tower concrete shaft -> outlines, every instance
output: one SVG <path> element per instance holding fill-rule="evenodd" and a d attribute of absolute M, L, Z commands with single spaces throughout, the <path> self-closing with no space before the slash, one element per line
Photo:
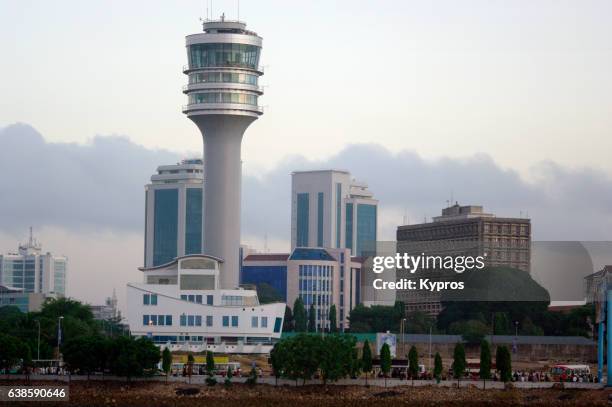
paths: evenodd
<path fill-rule="evenodd" d="M 216 21 L 204 21 L 204 32 L 186 37 L 189 65 L 184 68 L 184 73 L 189 76 L 189 83 L 182 89 L 188 97 L 188 103 L 182 110 L 198 127 L 202 133 L 204 148 L 204 228 L 203 253 L 220 258 L 224 261 L 220 275 L 220 288 L 231 289 L 239 285 L 240 216 L 241 202 L 241 144 L 244 133 L 248 126 L 262 114 L 262 109 L 258 105 L 258 97 L 263 93 L 258 85 L 258 79 L 263 73 L 259 67 L 259 58 L 262 40 L 256 33 L 246 30 L 246 24 L 236 21 L 227 21 L 223 19 Z"/>

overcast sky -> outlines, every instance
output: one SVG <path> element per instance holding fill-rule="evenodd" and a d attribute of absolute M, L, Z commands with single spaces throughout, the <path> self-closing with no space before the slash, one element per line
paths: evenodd
<path fill-rule="evenodd" d="M 266 233 L 271 249 L 286 249 L 289 241 L 290 171 L 304 168 L 341 167 L 367 182 L 381 202 L 380 236 L 389 240 L 404 217 L 413 223 L 436 215 L 452 193 L 461 203 L 486 205 L 484 209 L 508 217 L 530 212 L 536 239 L 612 240 L 612 78 L 612 2 L 544 0 L 475 1 L 302 2 L 240 1 L 240 17 L 264 38 L 263 57 L 266 113 L 249 128 L 244 143 L 243 241 L 261 247 Z M 199 131 L 179 110 L 185 99 L 180 87 L 187 81 L 180 68 L 187 62 L 183 36 L 200 31 L 198 18 L 206 15 L 205 1 L 0 1 L 0 90 L 0 186 L 0 251 L 14 250 L 33 225 L 47 249 L 70 256 L 69 295 L 98 303 L 116 287 L 121 294 L 128 280 L 139 280 L 142 260 L 143 186 L 157 166 L 202 153 Z M 236 18 L 236 1 L 214 0 L 214 13 Z"/>

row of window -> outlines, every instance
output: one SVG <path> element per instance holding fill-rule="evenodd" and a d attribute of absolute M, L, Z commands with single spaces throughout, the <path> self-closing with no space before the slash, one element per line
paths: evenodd
<path fill-rule="evenodd" d="M 317 278 L 326 277 L 333 277 L 333 266 L 308 265 L 299 265 L 299 277 L 313 277 Z"/>
<path fill-rule="evenodd" d="M 245 67 L 253 69 L 258 68 L 260 48 L 256 46 L 252 45 L 232 43 L 207 43 L 205 44 L 194 44 L 189 46 L 189 62 L 191 68 L 222 66 L 232 66 Z"/>
<path fill-rule="evenodd" d="M 143 325 L 146 326 L 171 326 L 172 324 L 172 315 L 143 315 Z"/>
<path fill-rule="evenodd" d="M 316 305 L 325 306 L 330 304 L 330 294 L 325 294 L 319 295 L 311 293 L 305 292 L 300 292 L 299 295 L 303 302 L 307 308 L 311 305 Z"/>
<path fill-rule="evenodd" d="M 206 327 L 213 327 L 213 315 L 208 315 L 204 316 L 200 315 L 191 315 L 181 314 L 179 320 L 180 326 L 194 326 L 201 327 L 204 323 Z M 143 326 L 172 326 L 172 315 L 143 315 Z M 264 316 L 260 317 L 256 316 L 251 316 L 251 328 L 268 328 L 268 317 Z M 239 316 L 222 316 L 222 327 L 238 327 L 239 323 Z"/>
<path fill-rule="evenodd" d="M 197 72 L 189 75 L 189 84 L 208 83 L 240 83 L 252 85 L 257 85 L 258 76 L 241 73 L 219 72 Z"/>
<path fill-rule="evenodd" d="M 199 304 L 203 304 L 203 295 L 181 295 L 181 300 L 182 300 Z M 213 305 L 213 295 L 206 295 L 206 304 L 209 305 Z"/>
<path fill-rule="evenodd" d="M 330 292 L 330 281 L 329 279 L 317 281 L 317 280 L 304 279 L 300 278 L 299 281 L 299 291 L 317 291 Z"/>
<path fill-rule="evenodd" d="M 204 93 L 189 93 L 189 104 L 212 103 L 222 103 L 245 104 L 256 106 L 258 98 L 257 95 L 241 93 L 217 92 L 208 92 Z"/>

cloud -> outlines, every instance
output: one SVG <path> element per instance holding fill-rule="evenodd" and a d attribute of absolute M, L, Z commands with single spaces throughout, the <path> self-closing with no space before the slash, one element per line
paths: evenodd
<path fill-rule="evenodd" d="M 459 203 L 484 205 L 486 211 L 502 216 L 517 216 L 528 213 L 534 225 L 534 238 L 541 240 L 612 240 L 612 179 L 609 175 L 590 168 L 570 169 L 551 162 L 538 163 L 533 166 L 528 180 L 523 179 L 515 170 L 501 168 L 488 155 L 480 154 L 461 159 L 442 158 L 435 160 L 426 160 L 413 151 L 392 152 L 376 144 L 349 145 L 327 160 L 312 161 L 298 155 L 286 158 L 271 171 L 260 174 L 246 174 L 243 180 L 243 235 L 261 242 L 266 234 L 270 240 L 289 242 L 290 216 L 290 173 L 296 170 L 323 168 L 340 168 L 350 170 L 354 177 L 366 181 L 380 202 L 382 239 L 393 239 L 395 226 L 402 223 L 405 214 L 411 224 L 438 215 L 452 195 Z M 0 202 L 0 229 L 5 232 L 23 232 L 29 225 L 60 227 L 77 231 L 98 230 L 141 232 L 143 228 L 144 208 L 143 188 L 158 165 L 178 162 L 179 154 L 161 150 L 153 150 L 135 144 L 124 137 L 94 137 L 88 144 L 47 143 L 37 131 L 25 124 L 15 124 L 0 130 L 0 183 L 3 187 Z"/>
<path fill-rule="evenodd" d="M 82 231 L 88 230 L 131 231 L 142 229 L 144 222 L 144 188 L 158 164 L 175 162 L 179 159 L 177 154 L 159 150 L 150 150 L 131 142 L 125 137 L 112 136 L 106 137 L 96 136 L 86 144 L 47 143 L 37 131 L 25 124 L 15 124 L 0 130 L 0 184 L 2 188 L 0 203 L 0 229 L 5 232 L 23 231 L 29 224 L 36 227 L 53 226 Z"/>

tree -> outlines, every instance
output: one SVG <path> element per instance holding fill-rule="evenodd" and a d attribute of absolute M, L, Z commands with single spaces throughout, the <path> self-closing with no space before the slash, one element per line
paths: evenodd
<path fill-rule="evenodd" d="M 66 341 L 62 347 L 62 353 L 64 361 L 71 372 L 78 371 L 87 375 L 87 380 L 89 380 L 91 372 L 100 367 L 97 358 L 98 354 L 94 337 L 88 336 L 83 336 L 81 337 L 71 338 Z"/>
<path fill-rule="evenodd" d="M 162 353 L 162 370 L 165 372 L 166 376 L 166 383 L 167 383 L 172 364 L 172 356 L 170 351 L 168 347 L 165 347 Z"/>
<path fill-rule="evenodd" d="M 311 304 L 308 315 L 308 332 L 316 332 L 316 312 L 314 306 L 314 304 Z"/>
<path fill-rule="evenodd" d="M 387 385 L 387 376 L 390 371 L 391 367 L 391 355 L 389 345 L 386 343 L 384 343 L 381 349 L 380 354 L 380 366 L 384 376 L 385 382 L 385 388 Z"/>
<path fill-rule="evenodd" d="M 295 332 L 307 332 L 307 318 L 306 313 L 302 299 L 299 297 L 294 301 L 293 313 L 295 325 Z"/>
<path fill-rule="evenodd" d="M 506 346 L 498 346 L 496 353 L 496 369 L 500 372 L 500 377 L 503 382 L 507 382 L 511 381 L 512 372 L 511 363 L 511 356 L 510 352 Z"/>
<path fill-rule="evenodd" d="M 187 370 L 188 380 L 190 384 L 191 382 L 191 378 L 193 373 L 194 357 L 192 353 L 190 351 L 187 356 Z"/>
<path fill-rule="evenodd" d="M 422 311 L 414 311 L 406 314 L 406 333 L 419 334 L 428 334 L 430 327 L 434 326 L 435 320 L 433 317 L 426 313 Z"/>
<path fill-rule="evenodd" d="M 212 352 L 211 351 L 207 351 L 206 358 L 206 367 L 208 378 L 207 376 L 206 382 L 208 386 L 212 386 L 216 385 L 217 381 L 215 377 L 215 367 L 214 356 Z"/>
<path fill-rule="evenodd" d="M 319 368 L 324 386 L 329 381 L 336 381 L 341 378 L 343 378 L 350 374 L 353 363 L 353 350 L 355 346 L 355 338 L 352 336 L 329 335 L 322 338 L 316 337 L 316 341 L 319 355 Z"/>
<path fill-rule="evenodd" d="M 361 304 L 357 305 L 349 314 L 350 328 L 351 332 L 379 332 L 394 331 L 398 330 L 400 322 L 403 316 L 404 306 L 402 302 L 396 302 L 395 306 L 386 306 L 374 305 L 370 307 L 366 307 Z"/>
<path fill-rule="evenodd" d="M 483 379 L 483 388 L 486 387 L 486 380 L 491 378 L 491 353 L 489 343 L 484 338 L 481 343 L 480 363 L 480 367 L 479 374 L 480 378 Z"/>
<path fill-rule="evenodd" d="M 260 304 L 265 304 L 283 302 L 282 296 L 279 293 L 276 288 L 271 285 L 267 283 L 260 283 L 256 285 L 256 289 L 258 297 Z"/>
<path fill-rule="evenodd" d="M 462 339 L 467 343 L 472 345 L 479 344 L 489 332 L 488 326 L 484 323 L 478 320 L 469 320 L 465 321 L 458 321 L 453 323 L 449 326 L 448 330 L 450 334 L 457 334 L 462 335 Z"/>
<path fill-rule="evenodd" d="M 453 356 L 453 364 L 452 368 L 454 377 L 456 377 L 458 382 L 458 388 L 460 381 L 461 377 L 464 375 L 467 363 L 466 360 L 464 345 L 460 342 L 455 345 Z"/>
<path fill-rule="evenodd" d="M 293 316 L 291 308 L 288 306 L 285 307 L 285 312 L 283 322 L 283 332 L 290 332 L 294 330 L 293 324 L 294 324 Z"/>
<path fill-rule="evenodd" d="M 335 304 L 330 305 L 329 313 L 329 317 L 330 325 L 329 332 L 334 333 L 338 332 L 337 321 L 337 313 Z"/>
<path fill-rule="evenodd" d="M 415 377 L 418 377 L 419 368 L 418 363 L 418 352 L 415 346 L 413 345 L 410 349 L 409 351 L 408 358 L 409 361 L 408 372 L 412 380 L 412 384 L 414 387 L 414 381 Z"/>
<path fill-rule="evenodd" d="M 440 381 L 442 372 L 443 372 L 443 364 L 442 359 L 439 353 L 437 352 L 434 359 L 434 370 L 433 374 L 439 384 Z"/>
<path fill-rule="evenodd" d="M 231 387 L 231 380 L 233 376 L 233 372 L 231 366 L 228 366 L 228 367 L 225 380 L 224 382 L 226 387 Z"/>
<path fill-rule="evenodd" d="M 361 366 L 365 374 L 366 378 L 366 386 L 368 385 L 367 378 L 368 380 L 368 375 L 372 370 L 372 357 L 370 345 L 368 340 L 366 339 L 363 344 Z"/>
<path fill-rule="evenodd" d="M 8 379 L 11 368 L 17 363 L 19 358 L 19 354 L 18 341 L 12 336 L 4 334 L 0 334 L 0 366 L 4 369 Z"/>
<path fill-rule="evenodd" d="M 272 372 L 275 377 L 275 385 L 278 385 L 278 378 L 282 376 L 283 372 L 284 365 L 286 362 L 287 353 L 286 355 L 286 341 L 281 341 L 276 343 L 270 353 L 270 360 L 272 368 Z"/>

